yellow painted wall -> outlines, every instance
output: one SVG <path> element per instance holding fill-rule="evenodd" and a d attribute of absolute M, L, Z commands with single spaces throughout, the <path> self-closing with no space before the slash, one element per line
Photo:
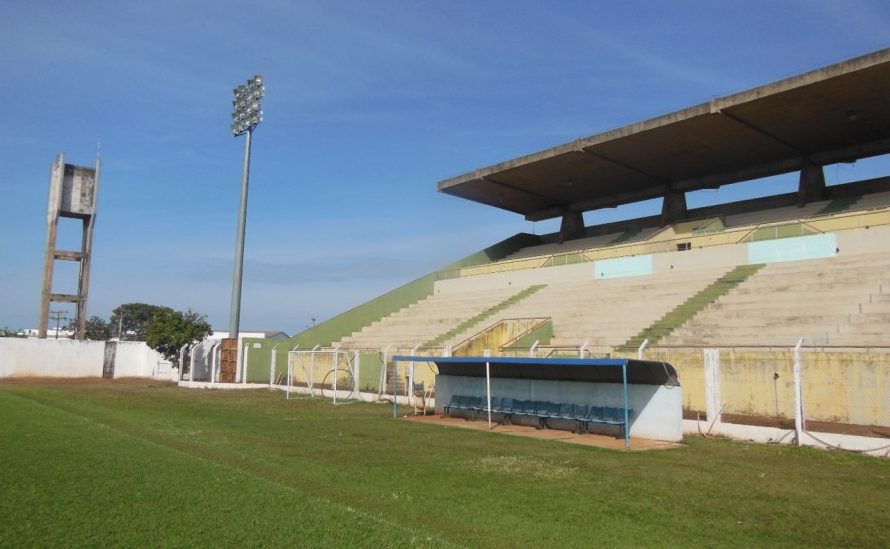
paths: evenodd
<path fill-rule="evenodd" d="M 890 426 L 890 353 L 861 352 L 811 351 L 803 350 L 802 355 L 802 378 L 806 418 L 810 420 L 869 425 Z M 790 418 L 794 418 L 793 352 L 789 351 L 721 349 L 721 390 L 726 413 Z M 646 359 L 669 362 L 677 369 L 683 389 L 685 409 L 705 411 L 704 372 L 703 353 L 701 349 L 669 349 L 656 347 L 647 351 Z"/>
<path fill-rule="evenodd" d="M 637 255 L 642 255 L 677 251 L 677 244 L 689 242 L 692 248 L 702 248 L 734 244 L 747 241 L 754 236 L 755 227 L 751 226 L 711 233 L 699 234 L 689 233 L 690 227 L 704 222 L 698 221 L 682 223 L 663 229 L 645 241 L 590 249 L 565 255 L 572 255 L 572 261 L 592 261 Z M 845 212 L 833 215 L 810 218 L 799 222 L 793 222 L 765 224 L 760 228 L 768 227 L 775 230 L 777 236 L 788 236 L 782 232 L 792 226 L 792 230 L 802 234 L 823 233 L 881 226 L 890 224 L 890 209 L 870 212 Z M 566 263 L 557 261 L 559 254 L 552 256 L 543 256 L 492 263 L 460 269 L 459 276 L 463 277 L 518 270 L 538 268 Z"/>

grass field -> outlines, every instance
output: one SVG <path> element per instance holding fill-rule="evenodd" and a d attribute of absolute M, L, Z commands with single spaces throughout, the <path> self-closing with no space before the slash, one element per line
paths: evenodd
<path fill-rule="evenodd" d="M 149 381 L 0 381 L 0 545 L 7 547 L 46 546 L 430 546 L 511 547 L 670 546 L 888 546 L 886 523 L 890 502 L 890 460 L 793 447 L 746 444 L 693 437 L 678 449 L 630 453 L 393 420 L 391 406 L 351 403 L 336 406 L 318 399 L 289 400 L 276 392 L 188 390 Z"/>

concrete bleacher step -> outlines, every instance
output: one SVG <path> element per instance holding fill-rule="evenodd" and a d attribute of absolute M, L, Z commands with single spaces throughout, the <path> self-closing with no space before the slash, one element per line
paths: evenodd
<path fill-rule="evenodd" d="M 368 325 L 357 331 L 341 339 L 338 343 L 345 347 L 356 348 L 383 347 L 390 344 L 411 347 L 429 339 L 459 324 L 467 318 L 487 308 L 515 292 L 513 287 L 490 291 L 473 290 L 444 294 L 435 294 Z"/>
<path fill-rule="evenodd" d="M 728 229 L 730 227 L 735 228 L 748 226 L 752 226 L 764 223 L 780 223 L 784 221 L 791 222 L 804 218 L 812 216 L 827 205 L 829 201 L 820 201 L 808 204 L 802 207 L 794 206 L 789 206 L 736 214 L 732 214 L 725 216 L 725 224 Z"/>
<path fill-rule="evenodd" d="M 890 263 L 888 254 L 865 254 L 860 256 L 847 256 L 816 260 L 768 265 L 742 285 L 709 306 L 698 315 L 663 339 L 662 343 L 668 345 L 786 345 L 797 337 L 804 337 L 810 345 L 882 345 L 887 341 L 881 328 L 890 318 L 890 300 L 882 292 L 886 284 L 886 268 Z"/>
<path fill-rule="evenodd" d="M 546 285 L 541 284 L 531 286 L 513 295 L 501 302 L 464 321 L 457 326 L 425 343 L 423 347 L 435 347 L 441 345 L 472 327 L 491 317 L 514 304 L 519 302 L 543 289 Z"/>
<path fill-rule="evenodd" d="M 765 265 L 760 264 L 755 265 L 740 265 L 716 280 L 692 296 L 651 325 L 647 327 L 621 345 L 618 350 L 625 351 L 631 351 L 637 349 L 647 338 L 651 344 L 655 344 L 674 330 L 692 318 L 705 307 L 727 293 L 750 277 Z"/>

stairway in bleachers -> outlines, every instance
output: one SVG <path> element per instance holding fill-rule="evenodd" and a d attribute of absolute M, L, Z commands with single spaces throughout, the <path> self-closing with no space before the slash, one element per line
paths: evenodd
<path fill-rule="evenodd" d="M 807 345 L 853 346 L 890 345 L 885 323 L 890 316 L 890 291 L 890 257 L 886 254 L 865 254 L 855 256 L 772 264 L 768 265 L 661 340 L 664 345 L 721 346 L 792 346 L 803 336 Z"/>
<path fill-rule="evenodd" d="M 348 348 L 383 348 L 390 344 L 395 348 L 410 348 L 430 341 L 456 328 L 468 320 L 494 307 L 525 289 L 524 287 L 508 287 L 494 290 L 472 290 L 432 295 L 389 316 L 372 323 L 362 329 L 340 340 L 338 344 Z"/>
<path fill-rule="evenodd" d="M 678 327 L 693 318 L 696 314 L 743 282 L 763 267 L 763 263 L 753 265 L 740 265 L 716 280 L 667 313 L 651 325 L 645 328 L 618 348 L 625 352 L 637 350 L 646 340 L 651 345 L 655 345 L 663 338 L 667 336 Z"/>
<path fill-rule="evenodd" d="M 550 317 L 555 331 L 551 346 L 577 348 L 587 341 L 589 351 L 600 354 L 607 353 L 724 274 L 729 268 L 718 267 L 693 271 L 664 273 L 655 275 L 604 280 L 591 280 L 552 283 L 538 292 L 503 310 L 496 316 L 469 328 L 449 342 L 455 343 L 471 337 L 498 320 L 516 318 Z"/>
<path fill-rule="evenodd" d="M 435 347 L 454 340 L 455 336 L 464 333 L 472 327 L 487 321 L 505 309 L 525 299 L 547 286 L 545 285 L 533 285 L 511 296 L 499 303 L 489 308 L 466 320 L 454 328 L 425 343 L 423 347 Z"/>

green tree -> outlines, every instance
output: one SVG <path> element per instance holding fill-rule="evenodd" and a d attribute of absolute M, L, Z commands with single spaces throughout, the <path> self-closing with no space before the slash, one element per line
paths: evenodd
<path fill-rule="evenodd" d="M 172 308 L 142 303 L 127 303 L 119 306 L 113 310 L 109 322 L 109 331 L 121 340 L 129 340 L 146 341 L 147 331 L 147 325 L 158 312 L 163 311 L 173 312 Z"/>
<path fill-rule="evenodd" d="M 208 335 L 212 333 L 212 329 L 205 316 L 189 310 L 185 313 L 162 307 L 146 325 L 146 342 L 149 346 L 165 356 L 169 360 L 174 363 L 177 359 L 181 346 L 202 340 Z"/>
<path fill-rule="evenodd" d="M 109 324 L 99 316 L 92 316 L 85 322 L 85 339 L 92 340 L 103 341 L 109 339 L 110 335 Z"/>
<path fill-rule="evenodd" d="M 19 335 L 19 331 L 12 330 L 5 326 L 0 327 L 0 337 L 23 337 L 25 336 Z"/>

